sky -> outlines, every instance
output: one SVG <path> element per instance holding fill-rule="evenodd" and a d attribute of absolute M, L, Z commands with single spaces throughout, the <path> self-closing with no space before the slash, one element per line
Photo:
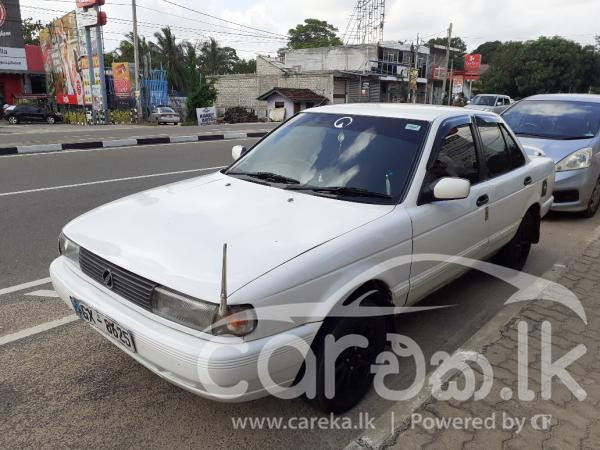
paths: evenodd
<path fill-rule="evenodd" d="M 426 0 L 418 1 L 387 0 L 384 40 L 415 41 L 418 34 L 425 39 L 445 36 L 449 23 L 453 22 L 454 34 L 463 38 L 471 51 L 483 42 L 493 40 L 519 40 L 534 39 L 541 35 L 559 35 L 587 45 L 594 42 L 594 35 L 600 35 L 600 0 Z M 224 46 L 234 47 L 243 59 L 253 58 L 257 54 L 275 54 L 278 48 L 285 46 L 285 36 L 288 30 L 309 17 L 325 20 L 337 27 L 342 35 L 351 16 L 355 0 L 206 0 L 202 1 L 184 0 L 138 0 L 139 33 L 149 39 L 163 26 L 171 25 L 177 38 L 199 43 L 213 36 Z M 131 0 L 107 0 L 104 9 L 108 16 L 108 24 L 105 28 L 105 45 L 107 51 L 116 47 L 124 34 L 131 30 Z M 23 18 L 32 17 L 46 22 L 74 8 L 76 0 L 21 0 L 21 13 Z M 256 28 L 263 31 L 246 29 L 167 3 L 169 1 L 233 22 Z"/>

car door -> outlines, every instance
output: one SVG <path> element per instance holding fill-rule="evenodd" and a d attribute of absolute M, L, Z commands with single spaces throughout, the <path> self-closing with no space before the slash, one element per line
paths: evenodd
<path fill-rule="evenodd" d="M 45 111 L 40 108 L 40 107 L 36 106 L 32 106 L 31 109 L 31 120 L 36 122 L 40 122 L 45 120 Z"/>
<path fill-rule="evenodd" d="M 529 195 L 527 189 L 533 182 L 526 166 L 526 159 L 521 149 L 507 129 L 505 124 L 497 117 L 479 114 L 475 118 L 477 132 L 480 138 L 485 174 L 489 188 L 489 218 L 487 222 L 490 238 L 490 250 L 493 251 L 503 246 L 514 236 L 524 213 L 523 208 Z"/>
<path fill-rule="evenodd" d="M 486 207 L 489 200 L 488 186 L 483 175 L 475 132 L 469 116 L 448 119 L 440 126 L 422 185 L 420 199 L 416 206 L 408 209 L 413 225 L 413 254 L 415 258 L 411 270 L 411 283 L 408 302 L 414 303 L 465 271 L 465 267 L 458 264 L 452 264 L 447 261 L 418 261 L 419 255 L 427 254 L 460 256 L 477 259 L 488 253 L 488 240 L 486 222 Z M 444 177 L 455 177 L 468 179 L 472 185 L 470 195 L 465 199 L 445 201 L 436 201 L 431 199 L 430 192 L 436 181 Z"/>

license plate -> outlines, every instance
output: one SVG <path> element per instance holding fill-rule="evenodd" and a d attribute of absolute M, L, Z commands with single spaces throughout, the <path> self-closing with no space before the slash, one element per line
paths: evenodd
<path fill-rule="evenodd" d="M 77 316 L 81 319 L 99 330 L 110 339 L 117 342 L 133 352 L 136 352 L 136 349 L 133 334 L 128 330 L 123 327 L 117 322 L 110 318 L 100 313 L 83 302 L 73 297 L 70 297 L 71 302 Z"/>

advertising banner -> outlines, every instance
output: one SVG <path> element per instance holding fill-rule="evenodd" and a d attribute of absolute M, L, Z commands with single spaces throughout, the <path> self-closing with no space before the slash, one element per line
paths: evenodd
<path fill-rule="evenodd" d="M 115 96 L 119 98 L 125 98 L 130 99 L 132 92 L 132 88 L 131 75 L 129 63 L 123 62 L 119 63 L 113 63 L 112 66 L 113 80 Z"/>
<path fill-rule="evenodd" d="M 76 19 L 76 14 L 73 12 L 51 22 L 50 27 L 40 31 L 40 40 L 47 78 L 49 93 L 55 94 L 57 104 L 83 105 L 84 101 L 82 58 L 79 43 Z"/>
<path fill-rule="evenodd" d="M 25 54 L 19 0 L 0 0 L 0 72 L 9 72 L 13 73 L 26 72 L 28 68 Z"/>
<path fill-rule="evenodd" d="M 455 94 L 459 94 L 463 92 L 464 86 L 464 76 L 462 75 L 454 75 L 452 78 L 452 93 Z"/>

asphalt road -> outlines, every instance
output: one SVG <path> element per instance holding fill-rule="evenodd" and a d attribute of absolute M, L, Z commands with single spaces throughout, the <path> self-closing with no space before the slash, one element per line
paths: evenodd
<path fill-rule="evenodd" d="M 245 131 L 268 130 L 273 128 L 277 125 L 272 123 L 230 124 L 200 126 L 144 125 L 85 126 L 57 124 L 53 125 L 39 124 L 25 124 L 10 126 L 4 121 L 0 121 L 0 147 L 35 145 L 39 144 L 68 143 L 103 140 L 113 140 L 144 137 L 183 136 L 193 135 L 206 132 L 227 131 Z"/>
<path fill-rule="evenodd" d="M 229 163 L 231 142 L 209 142 L 7 157 L 0 157 L 0 437 L 0 448 L 40 447 L 231 448 L 342 448 L 361 432 L 353 430 L 276 431 L 262 430 L 234 430 L 230 417 L 319 417 L 320 413 L 302 400 L 285 401 L 269 398 L 241 404 L 220 404 L 199 398 L 167 383 L 138 364 L 82 323 L 75 322 L 36 332 L 16 342 L 3 344 L 1 338 L 72 315 L 71 311 L 53 295 L 51 283 L 44 283 L 50 262 L 56 255 L 56 238 L 65 223 L 94 207 L 135 192 L 209 172 Z M 454 351 L 496 314 L 513 291 L 508 285 L 478 273 L 472 272 L 425 300 L 426 305 L 457 305 L 451 308 L 402 316 L 398 321 L 402 333 L 417 340 L 428 358 L 437 350 Z M 600 223 L 600 215 L 591 220 L 554 214 L 544 221 L 542 244 L 533 249 L 526 271 L 540 275 L 568 258 Z M 359 412 L 368 412 L 372 418 L 381 415 L 391 405 L 372 394 L 346 416 L 357 419 Z M 390 388 L 410 385 L 414 377 L 413 366 L 405 364 L 400 375 L 390 380 Z M 11 287 L 34 281 L 39 282 L 19 289 Z"/>

